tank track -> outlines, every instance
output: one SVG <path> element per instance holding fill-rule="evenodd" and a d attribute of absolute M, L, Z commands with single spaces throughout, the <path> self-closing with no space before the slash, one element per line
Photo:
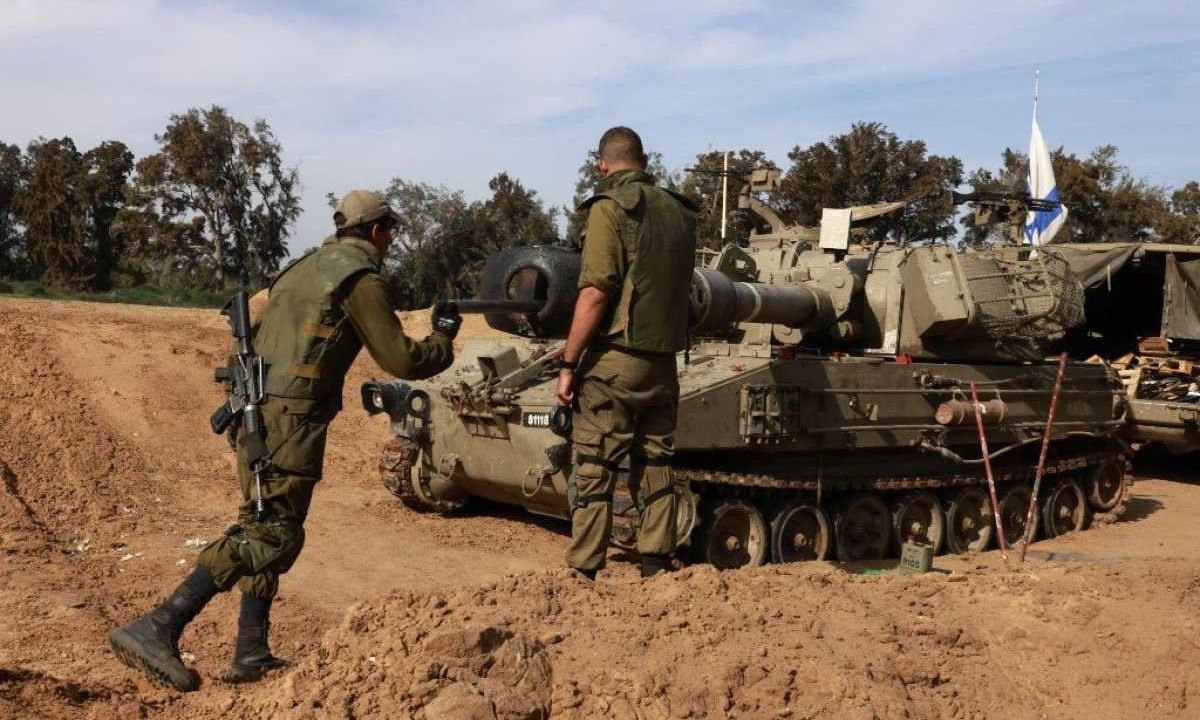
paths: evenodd
<path fill-rule="evenodd" d="M 986 480 L 981 469 L 978 473 L 949 475 L 918 475 L 871 479 L 837 480 L 837 488 L 827 488 L 831 493 L 848 490 L 883 491 L 925 489 L 985 484 Z M 708 485 L 816 491 L 822 489 L 818 480 L 791 480 L 763 474 L 716 472 L 687 468 L 676 468 L 674 472 L 678 479 L 701 485 Z M 1048 463 L 1043 471 L 1046 478 L 1099 465 L 1109 461 L 1119 461 L 1124 469 L 1125 498 L 1132 483 L 1128 458 L 1118 450 L 1071 457 Z M 1022 480 L 1034 480 L 1035 468 L 1022 466 L 995 472 L 994 477 L 997 484 Z M 1123 502 L 1113 509 L 1123 509 Z"/>
<path fill-rule="evenodd" d="M 775 490 L 816 492 L 822 489 L 817 480 L 790 480 L 762 474 L 717 472 L 677 467 L 674 473 L 677 479 L 699 486 L 722 487 L 762 488 Z M 894 491 L 982 485 L 987 481 L 981 470 L 978 474 L 965 474 L 930 476 L 904 476 L 873 479 L 839 480 L 836 488 L 824 488 L 831 493 L 850 491 Z M 1131 464 L 1127 455 L 1118 451 L 1110 451 L 1065 458 L 1047 465 L 1044 470 L 1044 479 L 1100 466 L 1106 462 L 1118 462 L 1122 468 L 1122 487 L 1117 505 L 1109 511 L 1095 514 L 1094 523 L 1110 522 L 1120 516 L 1127 507 L 1133 483 Z M 994 478 L 997 484 L 1019 481 L 1034 481 L 1035 468 L 1022 466 L 995 473 Z"/>
<path fill-rule="evenodd" d="M 420 455 L 420 446 L 407 438 L 394 437 L 384 446 L 379 465 L 380 475 L 383 485 L 407 507 L 415 511 L 424 513 L 433 512 L 447 514 L 461 507 L 462 503 L 435 499 L 426 486 L 424 494 L 415 486 L 413 471 L 419 461 Z"/>
<path fill-rule="evenodd" d="M 420 511 L 424 511 L 429 509 L 416 493 L 411 481 L 413 468 L 419 456 L 419 446 L 405 438 L 395 437 L 385 445 L 380 458 L 379 469 L 383 485 L 409 508 Z"/>
<path fill-rule="evenodd" d="M 767 474 L 727 472 L 684 467 L 678 467 L 675 471 L 677 481 L 686 482 L 711 510 L 729 502 L 748 502 L 754 505 L 786 507 L 789 501 L 836 508 L 841 500 L 854 497 L 858 493 L 873 494 L 886 502 L 914 492 L 931 491 L 945 498 L 948 491 L 956 493 L 965 488 L 986 485 L 986 478 L 981 467 L 972 471 L 951 474 L 892 476 L 880 478 L 840 478 L 822 483 L 815 479 L 787 479 Z M 1107 492 L 1118 494 L 1108 510 L 1093 508 L 1090 500 L 1085 499 L 1083 528 L 1114 521 L 1125 511 L 1131 493 L 1132 477 L 1128 454 L 1117 447 L 1063 457 L 1048 463 L 1044 471 L 1041 500 L 1045 500 L 1056 483 L 1077 481 L 1088 499 L 1096 478 L 1103 472 L 1120 472 L 1119 482 Z M 1031 487 L 1037 468 L 1031 464 L 1013 464 L 996 469 L 995 480 L 1000 490 L 1018 483 Z M 893 542 L 892 553 L 899 548 Z"/>

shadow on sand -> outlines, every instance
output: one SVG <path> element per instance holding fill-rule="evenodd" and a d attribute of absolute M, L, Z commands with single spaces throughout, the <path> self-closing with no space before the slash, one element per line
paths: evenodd
<path fill-rule="evenodd" d="M 1145 497 L 1134 497 L 1129 500 L 1128 505 L 1125 511 L 1115 522 L 1122 523 L 1133 522 L 1142 520 L 1159 511 L 1164 507 L 1163 503 L 1157 499 Z"/>

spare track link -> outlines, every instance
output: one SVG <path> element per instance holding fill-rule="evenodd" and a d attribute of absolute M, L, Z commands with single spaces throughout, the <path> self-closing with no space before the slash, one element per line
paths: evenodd
<path fill-rule="evenodd" d="M 677 478 L 701 485 L 792 490 L 835 492 L 846 490 L 871 491 L 926 489 L 984 484 L 986 480 L 981 470 L 978 474 L 890 477 L 884 478 L 839 480 L 820 489 L 818 480 L 789 480 L 767 475 L 703 471 L 677 467 L 674 472 Z M 1048 477 L 1078 470 L 1116 459 L 1125 469 L 1128 484 L 1128 463 L 1120 452 L 1111 451 L 1066 458 L 1046 465 L 1044 475 Z M 1011 468 L 995 474 L 995 482 L 1000 483 L 1034 479 L 1035 467 Z"/>

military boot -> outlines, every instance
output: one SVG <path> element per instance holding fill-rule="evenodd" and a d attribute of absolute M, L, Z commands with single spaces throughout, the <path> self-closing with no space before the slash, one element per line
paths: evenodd
<path fill-rule="evenodd" d="M 219 591 L 209 571 L 198 566 L 174 592 L 169 598 L 151 612 L 109 633 L 109 642 L 118 658 L 129 667 L 141 670 L 154 682 L 184 692 L 196 691 L 200 685 L 199 675 L 181 662 L 178 641 L 185 627 Z"/>
<path fill-rule="evenodd" d="M 657 574 L 670 571 L 672 568 L 670 556 L 658 554 L 647 554 L 642 554 L 640 570 L 643 578 L 651 577 Z"/>
<path fill-rule="evenodd" d="M 268 598 L 255 598 L 242 595 L 234 658 L 230 668 L 221 678 L 224 682 L 235 683 L 251 682 L 262 678 L 270 670 L 288 667 L 293 663 L 273 656 L 268 643 L 270 609 L 272 600 Z"/>

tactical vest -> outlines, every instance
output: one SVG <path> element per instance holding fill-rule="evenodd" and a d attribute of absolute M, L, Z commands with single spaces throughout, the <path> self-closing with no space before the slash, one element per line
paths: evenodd
<path fill-rule="evenodd" d="M 362 342 L 340 306 L 341 292 L 350 279 L 366 272 L 377 272 L 379 268 L 374 247 L 364 240 L 328 238 L 322 247 L 288 266 L 272 282 L 263 319 L 254 340 L 255 349 L 267 363 L 266 392 L 271 396 L 317 400 L 334 412 L 341 408 L 343 379 L 361 348 Z"/>
<path fill-rule="evenodd" d="M 584 209 L 604 198 L 615 201 L 623 212 L 620 230 L 622 244 L 631 254 L 618 303 L 611 307 L 601 333 L 613 344 L 647 352 L 673 353 L 685 350 L 687 343 L 690 285 L 695 263 L 695 205 L 684 196 L 653 185 L 651 177 L 643 172 L 625 172 L 610 177 L 611 186 L 584 202 L 579 208 Z"/>

